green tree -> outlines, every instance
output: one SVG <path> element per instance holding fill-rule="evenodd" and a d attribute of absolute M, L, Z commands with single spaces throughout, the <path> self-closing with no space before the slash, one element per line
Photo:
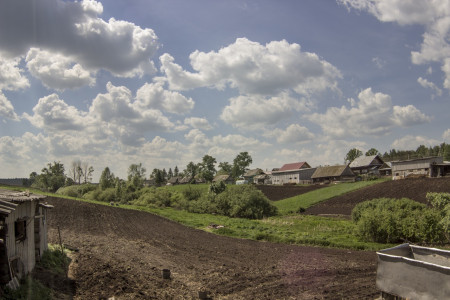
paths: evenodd
<path fill-rule="evenodd" d="M 108 166 L 103 171 L 100 177 L 99 182 L 100 187 L 103 191 L 104 190 L 115 186 L 115 178 L 114 173 L 111 172 Z"/>
<path fill-rule="evenodd" d="M 46 168 L 45 166 L 41 171 L 41 174 L 34 177 L 34 182 L 33 187 L 52 192 L 56 192 L 59 188 L 64 186 L 66 182 L 66 177 L 64 173 L 64 165 L 59 162 L 52 163 L 48 163 Z M 34 175 L 36 172 L 31 173 Z"/>
<path fill-rule="evenodd" d="M 251 165 L 252 161 L 252 159 L 248 152 L 240 152 L 235 158 L 233 161 L 232 174 L 233 178 L 238 178 L 244 174 L 247 168 Z"/>
<path fill-rule="evenodd" d="M 372 148 L 368 150 L 365 154 L 365 156 L 371 156 L 380 154 L 378 150 L 374 148 Z"/>
<path fill-rule="evenodd" d="M 142 162 L 138 164 L 132 164 L 129 166 L 128 173 L 128 186 L 132 187 L 133 190 L 138 190 L 143 187 L 143 184 L 145 179 L 145 175 L 146 169 L 142 166 Z"/>
<path fill-rule="evenodd" d="M 175 166 L 173 175 L 176 177 L 177 176 L 179 176 L 179 170 L 177 166 Z"/>
<path fill-rule="evenodd" d="M 173 176 L 174 178 L 173 172 L 171 168 L 170 167 L 167 175 L 168 179 L 172 178 Z"/>
<path fill-rule="evenodd" d="M 216 172 L 215 166 L 216 162 L 217 162 L 215 158 L 209 155 L 204 155 L 203 159 L 202 157 L 202 161 L 199 165 L 199 170 L 202 177 L 204 179 L 208 182 L 212 181 Z"/>
<path fill-rule="evenodd" d="M 349 163 L 350 163 L 354 160 L 359 157 L 363 154 L 361 150 L 354 148 L 352 148 L 347 154 L 345 158 L 345 161 Z"/>
<path fill-rule="evenodd" d="M 199 166 L 191 161 L 191 163 L 190 161 L 186 167 L 185 174 L 187 176 L 195 177 L 198 174 Z"/>
<path fill-rule="evenodd" d="M 218 169 L 217 175 L 231 175 L 233 166 L 227 162 L 222 162 L 218 164 L 219 171 Z"/>

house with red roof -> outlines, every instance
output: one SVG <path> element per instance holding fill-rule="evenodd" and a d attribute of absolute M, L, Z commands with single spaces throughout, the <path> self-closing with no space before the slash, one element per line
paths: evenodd
<path fill-rule="evenodd" d="M 314 172 L 317 168 L 313 168 L 306 162 L 297 162 L 295 163 L 289 163 L 284 165 L 278 170 L 272 172 L 272 183 L 281 185 L 286 184 L 308 184 L 312 182 L 311 177 Z"/>

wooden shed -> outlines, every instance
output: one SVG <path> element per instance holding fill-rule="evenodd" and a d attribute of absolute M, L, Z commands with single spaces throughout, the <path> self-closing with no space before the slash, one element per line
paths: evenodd
<path fill-rule="evenodd" d="M 18 283 L 18 279 L 20 279 L 33 270 L 37 261 L 39 261 L 43 254 L 48 248 L 47 231 L 47 210 L 53 206 L 41 202 L 46 196 L 31 194 L 28 192 L 20 192 L 5 190 L 0 190 L 0 285 L 8 284 L 13 288 L 17 287 Z"/>
<path fill-rule="evenodd" d="M 379 169 L 383 166 L 384 162 L 379 155 L 373 155 L 371 156 L 361 156 L 352 161 L 349 166 L 350 166 L 351 170 L 356 174 L 362 175 L 367 174 L 376 175 L 380 175 Z"/>
<path fill-rule="evenodd" d="M 258 168 L 256 169 L 248 170 L 242 177 L 250 183 L 252 183 L 254 181 L 254 177 L 258 175 L 264 174 L 264 171 L 262 169 Z"/>
<path fill-rule="evenodd" d="M 336 166 L 330 166 L 318 167 L 314 173 L 311 177 L 314 183 L 327 183 L 339 181 L 342 182 L 354 182 L 356 176 L 353 172 L 348 165 L 338 165 Z"/>

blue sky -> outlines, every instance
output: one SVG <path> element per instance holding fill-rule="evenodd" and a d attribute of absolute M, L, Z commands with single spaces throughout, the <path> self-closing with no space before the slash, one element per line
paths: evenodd
<path fill-rule="evenodd" d="M 271 169 L 290 162 L 306 161 L 311 165 L 342 164 L 349 149 L 355 147 L 365 151 L 373 147 L 383 152 L 393 149 L 414 149 L 421 144 L 428 146 L 450 141 L 450 42 L 450 1 L 349 0 L 327 1 L 176 1 L 120 0 L 90 1 L 33 0 L 19 1 L 8 0 L 0 2 L 0 177 L 27 177 L 31 171 L 39 171 L 47 162 L 60 161 L 69 168 L 72 161 L 79 159 L 94 166 L 94 181 L 107 165 L 118 176 L 125 177 L 129 164 L 142 162 L 149 172 L 154 168 L 184 168 L 190 161 L 199 162 L 205 154 L 213 155 L 218 162 L 231 161 L 240 151 L 248 151 L 253 158 L 253 168 Z"/>

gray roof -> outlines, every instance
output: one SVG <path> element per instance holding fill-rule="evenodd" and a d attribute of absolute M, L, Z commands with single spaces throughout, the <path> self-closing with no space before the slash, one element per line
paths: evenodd
<path fill-rule="evenodd" d="M 223 175 L 218 175 L 214 177 L 213 182 L 226 181 L 231 179 L 232 180 L 231 176 L 230 175 L 226 175 L 227 174 Z"/>
<path fill-rule="evenodd" d="M 33 194 L 29 192 L 23 192 L 7 190 L 0 189 L 0 200 L 4 200 L 14 202 L 23 202 L 36 200 L 40 200 L 46 198 L 46 196 L 42 195 Z"/>
<path fill-rule="evenodd" d="M 361 156 L 357 158 L 350 163 L 350 168 L 367 167 L 373 164 L 373 162 L 377 157 L 382 161 L 379 155 L 373 155 L 371 156 Z M 379 165 L 381 164 L 376 163 L 375 165 Z"/>
<path fill-rule="evenodd" d="M 312 178 L 333 177 L 338 177 L 344 175 L 354 176 L 353 172 L 349 169 L 347 165 L 339 165 L 337 166 L 332 166 L 318 167 L 315 171 L 311 177 Z M 346 174 L 343 173 L 348 173 Z"/>

